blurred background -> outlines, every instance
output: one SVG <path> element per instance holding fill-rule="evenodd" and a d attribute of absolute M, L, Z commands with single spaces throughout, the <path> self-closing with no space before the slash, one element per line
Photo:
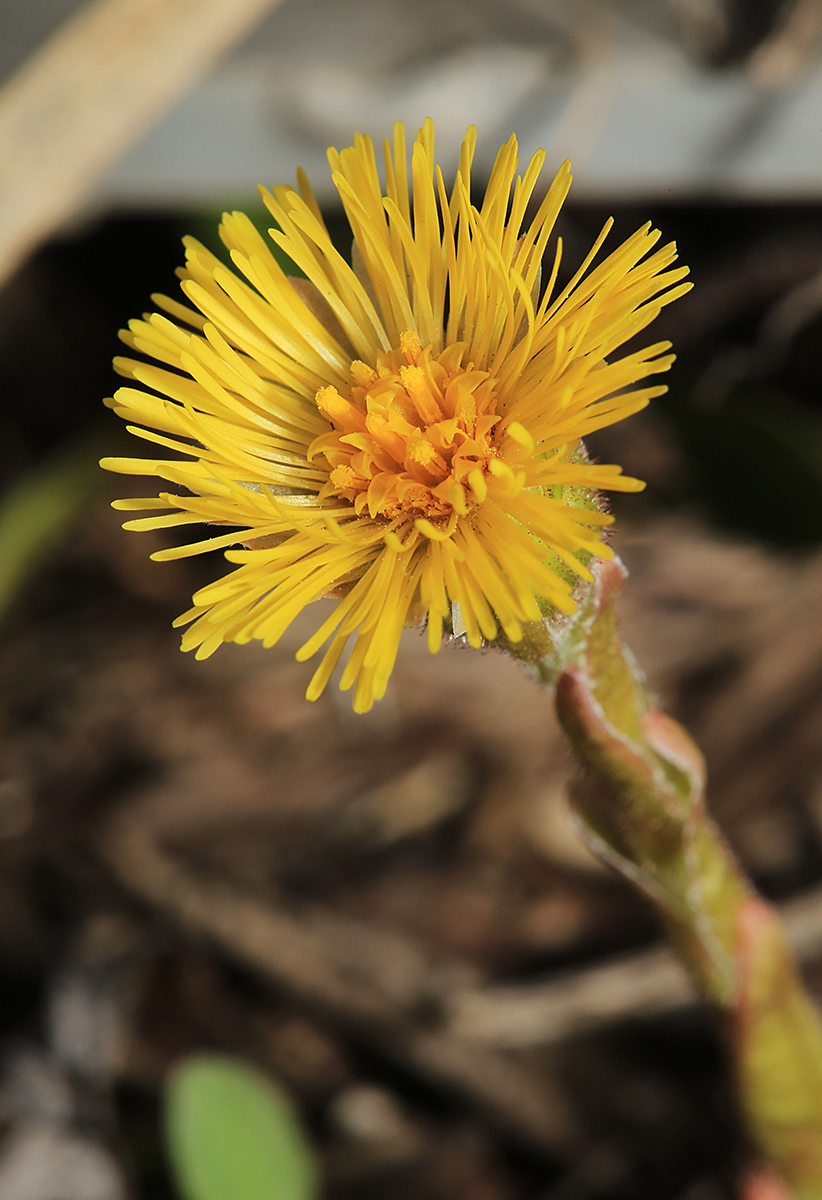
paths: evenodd
<path fill-rule="evenodd" d="M 409 630 L 386 699 L 364 718 L 335 690 L 311 706 L 302 696 L 313 669 L 292 656 L 317 618 L 300 619 L 275 649 L 227 646 L 205 664 L 181 655 L 171 623 L 197 587 L 225 568 L 220 556 L 152 564 L 164 534 L 124 534 L 109 504 L 124 488 L 95 466 L 100 454 L 132 453 L 127 434 L 100 403 L 115 387 L 116 330 L 146 309 L 152 291 L 174 292 L 185 232 L 217 250 L 219 213 L 239 206 L 266 227 L 255 184 L 287 182 L 304 166 L 344 253 L 350 249 L 324 159 L 327 144 L 347 145 L 356 129 L 381 139 L 399 117 L 411 132 L 431 114 L 446 178 L 468 122 L 478 124 L 478 190 L 500 143 L 516 130 L 524 159 L 542 145 L 551 171 L 570 155 L 576 181 L 559 225 L 569 266 L 581 260 L 608 215 L 616 218 L 613 244 L 651 218 L 691 267 L 695 290 L 663 314 L 653 332 L 678 351 L 669 394 L 637 417 L 592 439 L 591 452 L 649 481 L 646 493 L 616 499 L 617 547 L 632 575 L 621 605 L 626 635 L 660 697 L 706 750 L 714 812 L 764 893 L 783 905 L 811 987 L 822 994 L 822 2 L 817 0 L 58 0 L 4 0 L 0 6 L 0 1173 L 1 1200 L 244 1200 L 244 1192 L 195 1192 L 176 1143 L 174 1071 L 193 1054 L 216 1053 L 258 1068 L 298 1120 L 283 1136 L 316 1165 L 293 1190 L 248 1192 L 256 1199 L 717 1200 L 738 1196 L 747 1153 L 711 1015 L 696 1003 L 643 903 L 587 853 L 567 821 L 564 793 L 573 768 L 546 697 L 502 657 L 450 647 L 434 658 Z M 213 1138 L 231 1140 L 215 1102 Z"/>

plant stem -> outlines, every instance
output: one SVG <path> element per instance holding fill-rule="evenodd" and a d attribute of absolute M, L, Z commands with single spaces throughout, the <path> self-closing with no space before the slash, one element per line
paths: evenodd
<path fill-rule="evenodd" d="M 555 686 L 557 714 L 586 773 L 572 788 L 571 799 L 585 840 L 648 897 L 660 912 L 676 949 L 705 995 L 725 1013 L 739 1100 L 756 1147 L 801 1200 L 822 1200 L 822 1021 L 800 979 L 776 913 L 755 892 L 707 811 L 704 798 L 705 772 L 703 756 L 684 729 L 658 707 L 619 632 L 614 603 L 627 575 L 619 561 L 600 564 L 578 615 L 564 626 L 540 625 L 527 630 L 523 643 L 505 647 L 546 684 Z"/>

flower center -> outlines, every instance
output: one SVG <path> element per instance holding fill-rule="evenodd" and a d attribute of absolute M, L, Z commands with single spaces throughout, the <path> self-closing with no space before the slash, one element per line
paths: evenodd
<path fill-rule="evenodd" d="M 324 456 L 330 475 L 321 496 L 342 498 L 352 503 L 358 515 L 367 509 L 372 518 L 448 520 L 454 515 L 467 515 L 470 505 L 485 498 L 488 463 L 496 454 L 491 435 L 500 418 L 495 412 L 494 379 L 469 363 L 462 365 L 467 346 L 456 342 L 436 356 L 432 346 L 422 348 L 417 334 L 409 331 L 401 336 L 399 349 L 380 356 L 374 369 L 359 361 L 351 363 L 352 387 L 344 393 L 331 386 L 318 390 L 316 404 L 333 425 L 333 431 L 314 440 L 309 457 Z"/>

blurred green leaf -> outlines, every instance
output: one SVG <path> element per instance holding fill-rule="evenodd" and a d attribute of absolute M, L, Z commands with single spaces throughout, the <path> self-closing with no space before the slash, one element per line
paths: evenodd
<path fill-rule="evenodd" d="M 305 277 L 304 273 L 269 235 L 269 229 L 276 225 L 258 194 L 254 193 L 240 198 L 227 200 L 220 204 L 203 207 L 193 211 L 178 223 L 181 237 L 187 234 L 193 236 L 209 250 L 228 265 L 232 266 L 230 256 L 219 235 L 219 228 L 225 212 L 241 211 L 248 216 L 274 257 L 288 276 Z"/>
<path fill-rule="evenodd" d="M 4 618 L 23 587 L 50 551 L 106 481 L 97 461 L 104 446 L 103 438 L 96 431 L 53 454 L 36 467 L 23 474 L 0 499 L 0 622 Z"/>
<path fill-rule="evenodd" d="M 299 1125 L 289 1101 L 266 1076 L 249 1065 L 225 1056 L 205 1054 L 186 1058 L 169 1074 L 165 1096 L 165 1127 L 167 1147 L 177 1185 L 184 1200 L 312 1200 L 317 1194 L 317 1170 L 312 1150 Z"/>
<path fill-rule="evenodd" d="M 242 211 L 248 216 L 275 258 L 287 275 L 304 278 L 306 273 L 269 237 L 269 230 L 275 226 L 274 219 L 265 207 L 259 195 L 255 193 L 233 198 L 225 198 L 223 203 L 201 207 L 183 215 L 177 223 L 181 238 L 187 234 L 192 235 L 230 267 L 230 256 L 219 236 L 219 228 L 224 212 Z M 323 219 L 332 241 L 336 248 L 346 260 L 350 261 L 352 238 L 350 225 L 341 208 L 331 208 L 323 211 Z"/>
<path fill-rule="evenodd" d="M 822 430 L 816 417 L 786 394 L 763 385 L 739 384 L 720 407 L 704 409 L 677 396 L 660 406 L 679 429 L 681 442 L 688 457 L 694 498 L 706 506 L 716 525 L 752 535 L 782 548 L 809 548 L 822 542 Z"/>

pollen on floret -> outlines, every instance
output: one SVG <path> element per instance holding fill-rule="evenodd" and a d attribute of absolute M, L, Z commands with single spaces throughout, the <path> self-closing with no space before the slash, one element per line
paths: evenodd
<path fill-rule="evenodd" d="M 369 388 L 378 378 L 376 371 L 360 360 L 354 360 L 351 364 L 350 371 L 355 384 L 363 388 Z"/>
<path fill-rule="evenodd" d="M 413 330 L 407 329 L 400 336 L 400 348 L 409 365 L 416 365 L 421 355 L 422 349 L 420 339 L 417 333 Z"/>
<path fill-rule="evenodd" d="M 315 397 L 318 409 L 333 423 L 351 432 L 364 430 L 365 426 L 365 416 L 352 403 L 341 396 L 335 387 L 330 386 L 318 389 Z"/>
<path fill-rule="evenodd" d="M 333 469 L 330 474 L 330 481 L 334 487 L 340 490 L 345 490 L 353 487 L 357 479 L 356 474 L 352 468 L 344 464 Z"/>
<path fill-rule="evenodd" d="M 441 420 L 443 415 L 426 377 L 426 372 L 419 366 L 414 365 L 400 367 L 399 376 L 403 386 L 413 401 L 419 415 L 426 425 L 432 425 Z"/>

